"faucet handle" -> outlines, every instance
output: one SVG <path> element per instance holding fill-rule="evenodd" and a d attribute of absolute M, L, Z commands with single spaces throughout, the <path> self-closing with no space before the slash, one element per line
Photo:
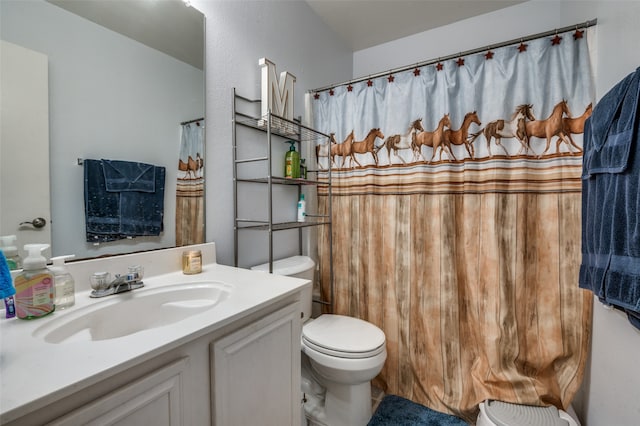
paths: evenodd
<path fill-rule="evenodd" d="M 134 265 L 128 267 L 127 281 L 141 281 L 144 275 L 144 268 L 140 265 Z"/>
<path fill-rule="evenodd" d="M 110 272 L 96 272 L 91 275 L 91 286 L 93 290 L 89 296 L 93 298 L 97 298 L 120 293 L 144 287 L 142 280 L 144 273 L 143 267 L 139 265 L 132 266 L 129 266 L 127 274 L 121 275 L 117 273 L 112 281 Z"/>
<path fill-rule="evenodd" d="M 109 287 L 111 281 L 111 277 L 109 272 L 96 272 L 91 275 L 90 281 L 92 290 L 103 290 Z"/>

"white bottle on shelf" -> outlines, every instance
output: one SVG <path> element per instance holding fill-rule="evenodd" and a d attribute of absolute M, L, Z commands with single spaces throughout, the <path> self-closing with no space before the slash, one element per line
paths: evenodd
<path fill-rule="evenodd" d="M 300 222 L 305 222 L 306 218 L 306 203 L 304 198 L 304 194 L 301 194 L 297 206 L 297 221 Z"/>

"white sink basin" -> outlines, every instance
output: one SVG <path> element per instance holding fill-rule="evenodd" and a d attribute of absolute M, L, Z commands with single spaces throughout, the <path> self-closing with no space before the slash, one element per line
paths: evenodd
<path fill-rule="evenodd" d="M 74 341 L 103 340 L 121 337 L 142 331 L 175 323 L 210 309 L 228 298 L 232 286 L 221 282 L 208 281 L 193 283 L 172 285 L 156 288 L 140 289 L 112 296 L 107 296 L 104 300 L 68 313 L 56 314 L 45 324 L 34 331 L 33 336 L 43 338 L 47 343 L 60 343 Z"/>

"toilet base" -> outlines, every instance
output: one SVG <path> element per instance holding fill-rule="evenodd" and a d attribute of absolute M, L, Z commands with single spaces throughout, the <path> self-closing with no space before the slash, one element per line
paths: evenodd
<path fill-rule="evenodd" d="M 371 393 L 371 386 L 370 381 L 358 384 L 343 384 L 334 382 L 321 377 L 313 369 L 307 356 L 303 353 L 301 358 L 302 370 L 302 388 L 306 401 L 303 405 L 303 410 L 309 426 L 343 426 L 366 425 L 372 416 Z"/>
<path fill-rule="evenodd" d="M 325 397 L 325 405 L 327 408 L 328 417 L 327 415 L 328 424 L 332 425 L 341 426 L 366 425 L 372 416 L 371 391 L 371 386 L 369 381 L 358 385 L 351 385 L 333 384 L 328 387 Z"/>
<path fill-rule="evenodd" d="M 328 385 L 323 399 L 314 395 L 307 395 L 307 401 L 304 405 L 305 415 L 308 421 L 309 426 L 322 426 L 326 425 L 335 426 L 343 426 L 366 425 L 372 416 L 371 395 L 371 384 L 369 382 L 356 385 L 346 385 L 334 383 Z"/>

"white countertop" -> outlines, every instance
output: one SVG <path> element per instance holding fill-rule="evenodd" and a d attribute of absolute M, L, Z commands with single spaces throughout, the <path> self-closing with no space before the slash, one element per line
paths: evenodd
<path fill-rule="evenodd" d="M 270 304 L 287 297 L 311 285 L 309 281 L 214 264 L 203 265 L 203 273 L 185 276 L 181 271 L 143 278 L 145 287 L 134 291 L 139 292 L 172 284 L 208 281 L 219 281 L 232 285 L 232 291 L 227 299 L 206 311 L 172 324 L 143 331 L 123 337 L 98 341 L 80 341 L 73 339 L 58 344 L 48 343 L 41 337 L 34 337 L 32 333 L 49 321 L 95 303 L 128 294 L 114 295 L 99 299 L 90 299 L 88 290 L 76 292 L 76 304 L 72 307 L 35 320 L 0 319 L 0 424 L 16 419 L 29 412 L 38 409 L 144 361 L 225 326 Z M 144 312 L 134 312 L 131 320 Z"/>

